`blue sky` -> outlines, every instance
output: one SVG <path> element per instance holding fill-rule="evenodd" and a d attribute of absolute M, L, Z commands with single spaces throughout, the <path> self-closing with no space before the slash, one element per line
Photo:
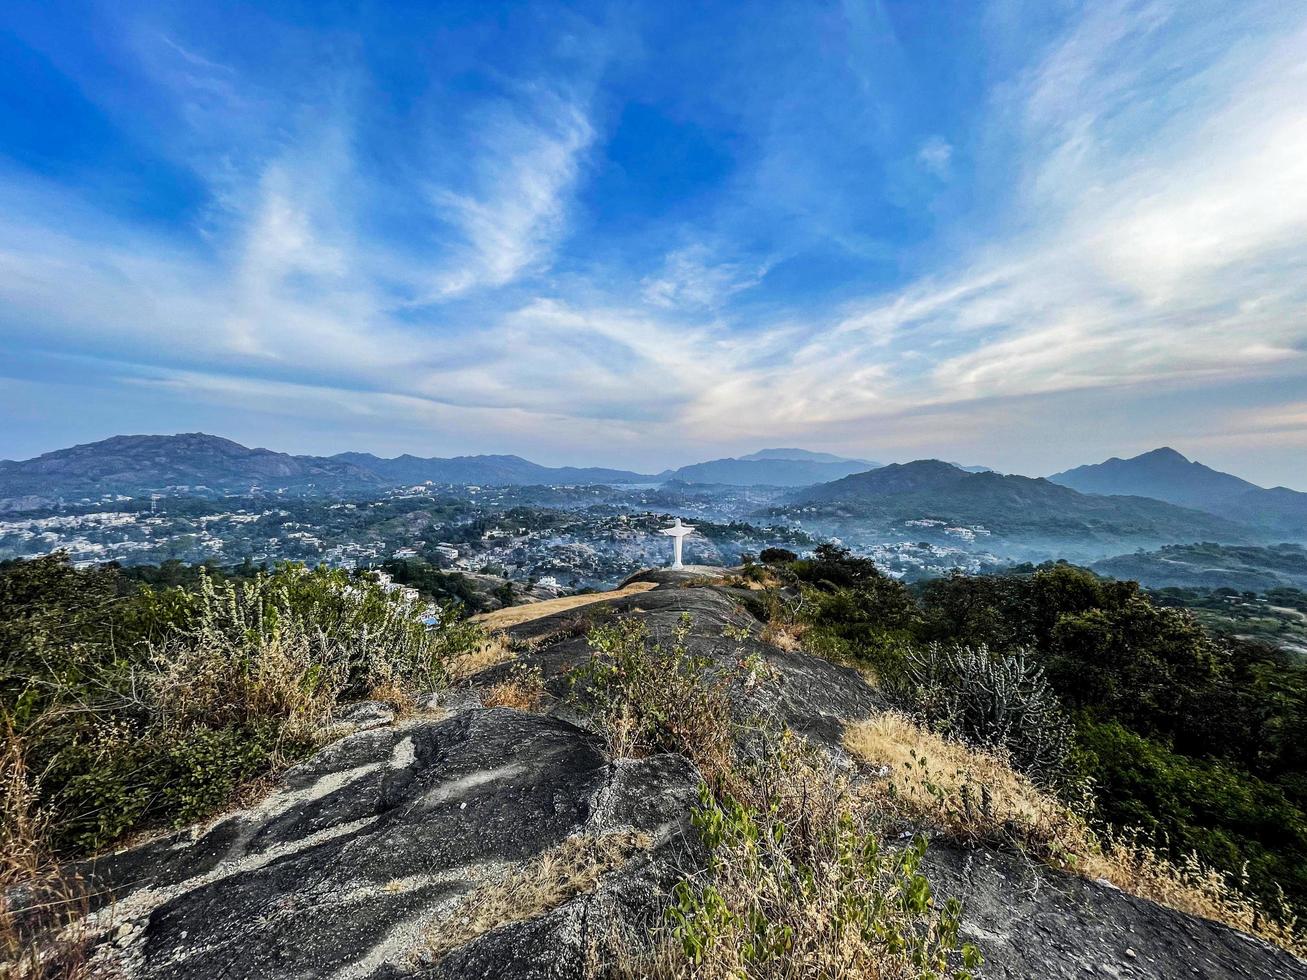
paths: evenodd
<path fill-rule="evenodd" d="M 1307 5 L 1275 2 L 957 2 L 737 4 L 95 3 L 8 1 L 0 17 L 0 456 L 18 458 L 120 432 L 209 431 L 292 452 L 519 453 L 538 460 L 656 468 L 773 445 L 797 445 L 888 460 L 935 456 L 1035 474 L 1164 445 L 1267 484 L 1307 485 Z"/>

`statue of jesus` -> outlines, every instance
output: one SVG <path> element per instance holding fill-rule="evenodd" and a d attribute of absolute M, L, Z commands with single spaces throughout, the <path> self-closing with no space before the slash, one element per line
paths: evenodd
<path fill-rule="evenodd" d="M 683 540 L 685 536 L 694 532 L 695 528 L 689 525 L 684 525 L 678 516 L 672 528 L 660 529 L 660 533 L 673 537 L 674 541 L 674 560 L 670 567 L 674 569 L 682 568 L 682 554 Z"/>

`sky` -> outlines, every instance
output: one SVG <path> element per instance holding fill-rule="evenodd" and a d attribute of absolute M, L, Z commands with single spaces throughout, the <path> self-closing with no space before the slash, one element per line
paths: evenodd
<path fill-rule="evenodd" d="M 772 446 L 796 446 L 886 461 L 936 457 L 1034 475 L 1166 445 L 1260 483 L 1307 489 L 1307 4 L 1277 0 L 697 3 L 121 2 L 7 0 L 0 9 L 0 457 L 19 458 L 119 433 L 201 431 L 290 452 L 518 453 L 540 462 L 660 468 Z"/>

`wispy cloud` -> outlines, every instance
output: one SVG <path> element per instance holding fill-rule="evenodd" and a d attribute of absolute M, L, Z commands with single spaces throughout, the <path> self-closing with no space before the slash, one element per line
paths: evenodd
<path fill-rule="evenodd" d="M 674 250 L 665 257 L 663 267 L 657 275 L 646 277 L 642 282 L 642 294 L 645 301 L 653 306 L 665 308 L 717 309 L 734 296 L 760 283 L 773 263 L 768 259 L 751 262 L 718 258 L 711 247 L 703 242 Z"/>
<path fill-rule="evenodd" d="M 900 126 L 870 51 L 898 65 L 910 56 L 882 20 L 862 25 L 849 61 L 785 66 L 782 79 L 757 75 L 777 54 L 761 44 L 707 95 L 677 82 L 667 110 L 728 128 L 740 163 L 703 198 L 626 236 L 589 240 L 606 202 L 585 197 L 616 124 L 619 86 L 593 66 L 545 67 L 471 86 L 461 76 L 413 96 L 403 138 L 377 145 L 391 119 L 367 117 L 368 65 L 341 55 L 328 85 L 309 74 L 279 86 L 186 34 L 140 29 L 122 54 L 149 86 L 154 149 L 203 185 L 202 204 L 169 225 L 99 205 L 87 188 L 6 165 L 0 175 L 0 332 L 11 345 L 112 360 L 117 383 L 157 394 L 322 420 L 465 440 L 461 448 L 612 447 L 629 460 L 642 443 L 729 448 L 782 437 L 863 451 L 910 445 L 981 458 L 984 426 L 1038 432 L 1016 407 L 1037 399 L 1045 416 L 1100 391 L 1113 404 L 1155 390 L 1307 376 L 1307 15 L 1290 5 L 1248 4 L 1229 25 L 1174 3 L 1121 1 L 1088 6 L 975 98 L 965 130 Z M 1298 445 L 1302 406 L 1295 399 L 1227 430 L 1267 445 Z M 936 210 L 937 197 L 1000 186 L 1002 201 Z M 841 31 L 788 14 L 787 28 L 812 27 L 808 47 L 819 54 Z M 87 84 L 106 116 L 124 118 L 130 99 Z"/>
<path fill-rule="evenodd" d="M 473 288 L 504 286 L 529 269 L 538 269 L 566 228 L 568 201 L 595 133 L 583 107 L 565 96 L 532 91 L 523 103 L 501 104 L 487 109 L 470 137 L 471 147 L 444 148 L 469 157 L 470 177 L 460 189 L 441 186 L 431 190 L 430 198 L 438 218 L 453 225 L 462 241 L 435 285 L 437 294 L 447 297 Z"/>
<path fill-rule="evenodd" d="M 942 179 L 949 177 L 953 149 L 951 145 L 940 136 L 932 136 L 923 142 L 917 153 L 917 159 L 922 166 L 931 173 Z"/>

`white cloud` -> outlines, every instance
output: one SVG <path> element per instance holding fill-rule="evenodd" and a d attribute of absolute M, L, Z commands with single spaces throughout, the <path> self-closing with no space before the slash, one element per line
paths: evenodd
<path fill-rule="evenodd" d="M 672 251 L 664 258 L 664 267 L 658 275 L 646 277 L 641 283 L 644 302 L 664 308 L 716 309 L 732 297 L 759 284 L 771 266 L 771 261 L 751 262 L 723 260 L 716 257 L 714 249 L 703 243 L 697 243 Z"/>
<path fill-rule="evenodd" d="M 940 136 L 932 136 L 923 142 L 917 153 L 917 158 L 920 164 L 929 172 L 942 179 L 948 178 L 950 174 L 950 166 L 954 148 Z"/>
<path fill-rule="evenodd" d="M 1307 39 L 1301 25 L 1255 52 L 1239 51 L 1175 82 L 1176 89 L 1153 90 L 1153 62 L 1181 60 L 1184 50 L 1158 46 L 1165 19 L 1158 3 L 1095 13 L 1029 77 L 1023 90 L 1025 117 L 1053 127 L 1030 134 L 1030 194 L 1018 224 L 1027 230 L 955 272 L 856 307 L 839 326 L 855 364 L 857 337 L 865 338 L 860 354 L 889 364 L 927 352 L 932 366 L 924 385 L 914 377 L 893 392 L 921 405 L 1096 387 L 1143 385 L 1161 380 L 1253 377 L 1269 369 L 1303 368 L 1307 346 L 1307 71 L 1300 56 Z M 1138 136 L 1128 145 L 1114 143 L 1113 104 L 1149 99 L 1185 107 L 1173 113 L 1162 140 Z M 1213 23 L 1207 36 L 1182 38 L 1201 47 L 1222 29 Z"/>
<path fill-rule="evenodd" d="M 584 154 L 596 136 L 583 108 L 569 99 L 549 94 L 536 94 L 528 105 L 504 104 L 489 110 L 478 121 L 469 165 L 472 171 L 470 186 L 457 190 L 441 186 L 431 190 L 431 200 L 438 217 L 457 228 L 463 244 L 449 268 L 439 276 L 436 293 L 448 297 L 474 288 L 503 286 L 542 262 L 565 229 L 568 197 L 575 186 Z"/>

